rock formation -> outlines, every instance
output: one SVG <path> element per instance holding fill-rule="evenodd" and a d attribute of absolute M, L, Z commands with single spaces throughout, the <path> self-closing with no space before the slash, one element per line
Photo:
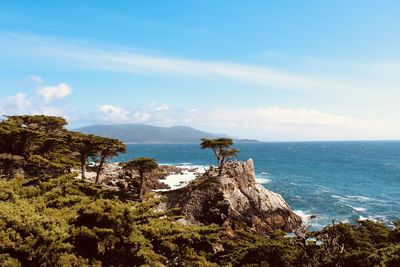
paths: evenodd
<path fill-rule="evenodd" d="M 301 218 L 292 211 L 288 205 L 279 194 L 269 191 L 256 181 L 254 170 L 253 162 L 251 159 L 246 162 L 232 161 L 227 163 L 223 176 L 217 177 L 217 170 L 211 170 L 207 172 L 201 177 L 193 181 L 186 187 L 164 193 L 164 200 L 160 205 L 160 209 L 178 208 L 180 214 L 184 216 L 182 222 L 199 225 L 217 224 L 224 227 L 235 229 L 242 229 L 259 233 L 267 233 L 272 230 L 279 229 L 290 232 L 301 225 Z"/>
<path fill-rule="evenodd" d="M 104 163 L 104 169 L 101 173 L 101 178 L 100 180 L 102 184 L 112 187 L 128 189 L 128 182 L 130 182 L 130 187 L 137 188 L 138 184 L 137 179 L 132 179 L 139 176 L 134 170 L 131 171 L 124 169 L 124 163 Z M 173 166 L 159 165 L 159 167 L 149 175 L 146 175 L 146 187 L 148 190 L 165 189 L 169 189 L 170 187 L 161 181 L 172 172 L 177 173 L 183 171 L 179 168 Z M 93 167 L 92 167 L 87 170 L 86 179 L 94 181 L 96 173 Z"/>

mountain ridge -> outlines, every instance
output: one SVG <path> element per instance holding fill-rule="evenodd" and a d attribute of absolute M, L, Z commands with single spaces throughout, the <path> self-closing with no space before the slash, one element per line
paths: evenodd
<path fill-rule="evenodd" d="M 167 127 L 165 127 L 136 123 L 130 124 L 96 124 L 78 128 L 74 130 L 88 134 L 93 134 L 105 137 L 118 139 L 127 144 L 154 144 L 177 143 L 193 143 L 198 142 L 202 138 L 210 138 L 229 137 L 224 134 L 216 134 L 196 129 L 192 127 L 183 125 L 178 125 Z M 258 142 L 258 140 L 246 139 L 234 139 L 238 142 Z"/>

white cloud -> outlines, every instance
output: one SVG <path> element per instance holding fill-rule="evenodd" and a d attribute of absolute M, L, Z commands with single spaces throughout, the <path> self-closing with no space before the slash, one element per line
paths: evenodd
<path fill-rule="evenodd" d="M 0 100 L 0 109 L 1 115 L 16 115 L 29 114 L 32 104 L 30 100 L 28 98 L 26 94 L 22 93 L 18 93 L 14 96 L 12 96 L 2 100 Z"/>
<path fill-rule="evenodd" d="M 36 75 L 29 75 L 28 78 L 29 80 L 35 83 L 42 84 L 43 82 L 43 80 L 40 76 Z"/>
<path fill-rule="evenodd" d="M 237 109 L 235 110 L 219 109 L 213 112 L 212 116 L 217 119 L 227 122 L 235 123 L 238 125 L 244 123 L 251 126 L 258 127 L 267 127 L 271 125 L 281 125 L 326 126 L 353 127 L 357 127 L 362 122 L 350 117 L 337 115 L 328 113 L 324 113 L 314 110 L 310 110 L 302 108 L 296 109 L 292 109 L 276 107 L 259 107 L 261 108 L 247 109 Z"/>
<path fill-rule="evenodd" d="M 344 140 L 367 139 L 396 139 L 400 134 L 400 127 L 392 122 L 385 119 L 375 118 L 357 118 L 322 112 L 303 108 L 295 109 L 276 107 L 259 107 L 257 108 L 237 109 L 233 110 L 227 109 L 218 109 L 211 112 L 205 118 L 204 125 L 208 125 L 212 129 L 224 131 L 233 135 L 240 135 L 244 137 L 255 138 L 266 140 Z"/>
<path fill-rule="evenodd" d="M 123 122 L 130 123 L 145 123 L 164 124 L 170 122 L 174 116 L 170 112 L 170 106 L 164 103 L 161 104 L 157 103 L 150 103 L 139 108 L 135 109 L 128 110 L 122 107 L 117 106 L 108 104 L 105 104 L 98 107 L 98 112 L 94 114 L 94 120 L 97 121 L 111 123 L 119 123 Z"/>
<path fill-rule="evenodd" d="M 395 75 L 399 80 L 400 76 L 400 62 L 374 62 L 376 63 L 371 63 L 359 64 L 355 66 L 359 68 L 361 68 L 360 69 L 374 74 L 381 75 Z"/>
<path fill-rule="evenodd" d="M 161 104 L 156 106 L 153 108 L 157 111 L 165 111 L 170 109 L 169 105 L 165 104 Z"/>
<path fill-rule="evenodd" d="M 16 95 L 0 100 L 0 115 L 43 115 L 60 116 L 68 119 L 71 118 L 71 114 L 66 111 L 65 107 L 42 106 L 38 103 L 32 102 L 26 94 L 22 93 L 17 93 Z"/>
<path fill-rule="evenodd" d="M 115 123 L 120 122 L 128 121 L 131 119 L 129 115 L 131 113 L 123 108 L 112 105 L 105 104 L 107 105 L 102 105 L 98 107 L 98 109 L 100 117 L 98 118 L 100 121 L 111 122 Z"/>
<path fill-rule="evenodd" d="M 223 108 L 211 110 L 200 110 L 195 108 L 179 109 L 171 107 L 164 111 L 157 110 L 158 105 L 153 103 L 137 109 L 129 110 L 111 105 L 104 105 L 98 108 L 101 112 L 99 117 L 100 121 L 110 123 L 144 123 L 162 126 L 186 125 L 213 132 L 225 133 L 235 137 L 252 138 L 263 140 L 299 140 L 343 140 L 366 139 L 393 139 L 400 135 L 400 128 L 386 119 L 357 118 L 302 108 L 262 107 L 230 109 Z"/>
<path fill-rule="evenodd" d="M 72 91 L 68 84 L 62 83 L 59 84 L 54 86 L 42 86 L 38 87 L 37 92 L 44 100 L 47 103 L 49 103 L 55 99 L 61 99 L 71 94 Z"/>
<path fill-rule="evenodd" d="M 132 121 L 137 123 L 138 122 L 148 122 L 152 116 L 149 112 L 141 111 L 137 111 L 133 113 Z"/>

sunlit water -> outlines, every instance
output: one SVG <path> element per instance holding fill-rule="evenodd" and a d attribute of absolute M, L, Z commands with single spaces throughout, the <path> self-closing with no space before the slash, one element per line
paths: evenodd
<path fill-rule="evenodd" d="M 311 223 L 314 229 L 320 228 L 332 222 L 331 220 L 351 222 L 366 218 L 382 221 L 389 225 L 400 218 L 400 141 L 388 141 L 386 142 L 298 142 L 238 144 L 234 146 L 240 150 L 238 160 L 245 160 L 250 158 L 254 160 L 257 178 L 267 189 L 280 193 L 293 209 L 304 218 L 310 215 L 318 215 Z M 128 145 L 127 153 L 115 160 L 121 161 L 141 156 L 153 157 L 160 163 L 176 165 L 202 165 L 207 166 L 216 163 L 211 151 L 199 149 L 199 144 L 163 144 L 161 145 Z"/>

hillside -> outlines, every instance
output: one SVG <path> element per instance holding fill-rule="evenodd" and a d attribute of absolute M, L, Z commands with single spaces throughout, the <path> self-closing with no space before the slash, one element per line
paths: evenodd
<path fill-rule="evenodd" d="M 219 135 L 202 131 L 190 127 L 184 126 L 163 127 L 141 124 L 115 124 L 113 125 L 94 125 L 80 128 L 76 130 L 84 133 L 91 134 L 118 139 L 126 143 L 187 143 L 198 142 L 202 138 L 213 138 L 222 137 Z"/>

